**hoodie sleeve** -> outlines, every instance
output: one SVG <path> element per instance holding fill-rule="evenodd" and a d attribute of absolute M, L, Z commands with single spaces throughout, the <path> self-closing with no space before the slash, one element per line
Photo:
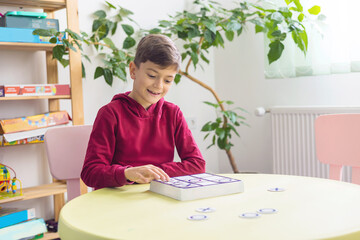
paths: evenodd
<path fill-rule="evenodd" d="M 201 173 L 205 173 L 205 162 L 188 126 L 186 121 L 180 109 L 176 112 L 175 131 L 175 142 L 176 148 L 180 158 L 181 158 L 181 162 L 170 162 L 161 164 L 161 168 L 171 177 Z"/>
<path fill-rule="evenodd" d="M 124 166 L 117 164 L 111 165 L 115 149 L 116 139 L 115 133 L 118 123 L 117 119 L 113 112 L 107 106 L 103 106 L 99 111 L 95 120 L 89 141 L 81 176 L 82 179 L 86 185 L 97 189 L 105 187 L 119 187 L 129 183 L 125 178 L 124 171 L 126 168 L 132 166 Z"/>

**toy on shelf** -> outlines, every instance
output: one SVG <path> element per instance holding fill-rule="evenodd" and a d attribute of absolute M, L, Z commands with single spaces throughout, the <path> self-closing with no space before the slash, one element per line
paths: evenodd
<path fill-rule="evenodd" d="M 22 184 L 20 180 L 16 177 L 16 172 L 10 167 L 4 164 L 0 164 L 0 200 L 10 198 L 22 196 Z M 14 175 L 12 179 L 8 169 L 11 169 Z M 17 181 L 19 185 L 19 191 L 17 191 L 18 187 L 16 184 Z"/>

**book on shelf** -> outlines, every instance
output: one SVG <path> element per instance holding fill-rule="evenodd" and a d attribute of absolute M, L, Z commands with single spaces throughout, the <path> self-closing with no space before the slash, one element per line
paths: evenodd
<path fill-rule="evenodd" d="M 19 223 L 30 219 L 35 218 L 35 208 L 26 209 L 16 208 L 1 208 L 0 211 L 0 228 L 2 228 Z"/>
<path fill-rule="evenodd" d="M 40 218 L 35 218 L 17 224 L 2 228 L 0 228 L 0 239 L 9 240 L 27 239 L 32 238 L 40 234 L 47 232 L 46 224 L 45 223 L 44 219 Z"/>
<path fill-rule="evenodd" d="M 170 181 L 163 181 L 155 180 L 150 183 L 150 191 L 173 198 L 182 201 L 192 200 L 213 197 L 237 193 L 240 193 L 244 191 L 244 186 L 242 181 L 237 179 L 209 173 L 202 173 L 200 174 L 189 175 L 170 178 Z"/>

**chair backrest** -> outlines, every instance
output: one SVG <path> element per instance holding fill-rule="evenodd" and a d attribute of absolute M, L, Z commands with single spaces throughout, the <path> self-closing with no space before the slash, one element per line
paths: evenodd
<path fill-rule="evenodd" d="M 50 171 L 53 177 L 60 180 L 67 180 L 67 189 L 68 201 L 80 195 L 80 176 L 92 127 L 91 125 L 80 125 L 78 126 L 70 126 L 53 128 L 46 131 L 44 139 Z"/>
<path fill-rule="evenodd" d="M 329 164 L 329 179 L 341 180 L 342 170 L 342 166 L 352 166 L 352 182 L 360 185 L 360 114 L 330 114 L 328 115 L 322 115 L 316 118 L 315 123 L 315 136 L 316 152 L 318 160 L 325 164 Z"/>

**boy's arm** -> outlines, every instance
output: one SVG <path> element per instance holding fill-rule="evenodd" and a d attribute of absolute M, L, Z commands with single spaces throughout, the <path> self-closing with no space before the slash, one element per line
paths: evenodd
<path fill-rule="evenodd" d="M 175 143 L 180 159 L 181 157 L 181 162 L 170 162 L 161 164 L 160 167 L 171 177 L 201 173 L 205 172 L 205 162 L 188 126 L 182 113 L 179 108 L 176 115 Z"/>
<path fill-rule="evenodd" d="M 111 164 L 113 158 L 116 141 L 115 130 L 117 127 L 118 122 L 115 115 L 109 108 L 105 106 L 100 109 L 94 123 L 92 132 L 89 141 L 81 176 L 82 179 L 86 185 L 97 189 L 105 187 L 119 187 L 131 183 L 127 181 L 124 173 L 125 169 L 132 166 L 124 166 L 116 164 L 112 165 Z"/>

